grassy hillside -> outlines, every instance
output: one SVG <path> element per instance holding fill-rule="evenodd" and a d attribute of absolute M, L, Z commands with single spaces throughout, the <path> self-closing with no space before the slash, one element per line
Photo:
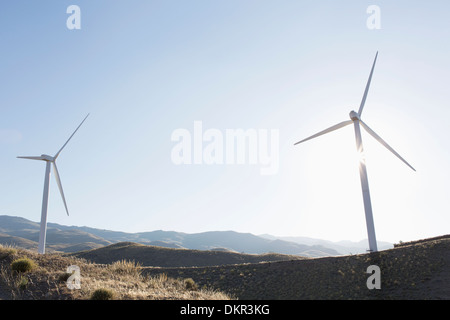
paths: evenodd
<path fill-rule="evenodd" d="M 281 299 L 286 300 L 309 299 L 450 299 L 450 236 L 445 236 L 436 239 L 424 240 L 409 245 L 404 244 L 395 248 L 375 253 L 311 259 L 253 264 L 208 267 L 186 268 L 145 268 L 144 273 L 154 276 L 163 272 L 172 277 L 188 277 L 194 279 L 200 286 L 206 285 L 231 294 L 240 299 Z M 381 289 L 368 290 L 366 283 L 370 275 L 366 273 L 369 265 L 376 265 L 380 267 L 381 273 Z"/>
<path fill-rule="evenodd" d="M 258 263 L 264 261 L 297 260 L 306 258 L 294 255 L 272 254 L 243 254 L 234 252 L 230 252 L 222 249 L 216 250 L 194 250 L 171 248 L 160 247 L 127 242 L 119 243 L 96 249 L 69 254 L 71 256 L 85 259 L 97 263 L 107 264 L 124 259 L 137 262 L 144 266 L 173 267 L 211 266 L 220 265 L 251 263 Z"/>
<path fill-rule="evenodd" d="M 106 265 L 93 264 L 74 257 L 65 257 L 60 254 L 53 254 L 39 255 L 34 251 L 0 245 L 0 300 L 69 300 L 92 299 L 99 291 L 112 293 L 112 299 L 123 300 L 137 300 L 141 299 L 152 300 L 166 299 L 171 300 L 230 300 L 229 296 L 215 290 L 201 289 L 190 279 L 176 278 L 169 278 L 164 274 L 153 277 L 142 274 L 142 268 L 135 263 L 122 261 Z M 68 288 L 66 281 L 70 274 L 66 273 L 68 267 L 74 265 L 80 267 L 81 288 L 72 290 Z M 24 272 L 19 272 L 14 269 L 19 259 L 26 259 L 34 265 L 31 270 Z"/>
<path fill-rule="evenodd" d="M 450 235 L 440 237 L 399 244 L 392 249 L 369 254 L 363 254 L 334 257 L 300 259 L 283 261 L 244 263 L 197 267 L 156 267 L 142 266 L 135 263 L 141 257 L 154 260 L 151 264 L 155 265 L 155 259 L 160 259 L 159 264 L 180 260 L 191 261 L 196 256 L 201 256 L 204 261 L 214 261 L 222 254 L 235 254 L 234 258 L 252 256 L 260 259 L 260 255 L 246 255 L 222 251 L 203 251 L 160 248 L 129 243 L 123 243 L 109 246 L 102 259 L 108 259 L 106 264 L 93 263 L 76 256 L 58 253 L 40 255 L 28 250 L 0 246 L 0 299 L 89 299 L 96 289 L 105 288 L 113 290 L 115 299 L 223 299 L 236 298 L 242 300 L 374 299 L 450 299 Z M 71 265 L 77 265 L 81 268 L 82 286 L 81 290 L 69 290 L 64 279 L 66 268 Z M 381 271 L 381 289 L 368 290 L 366 283 L 370 275 L 366 271 L 370 265 L 377 265 Z M 17 273 L 11 269 L 12 263 L 19 258 L 30 258 L 35 264 L 34 269 L 25 273 Z M 83 252 L 100 253 L 103 248 Z M 230 261 L 231 256 L 227 256 L 225 261 Z M 130 262 L 122 259 L 135 260 Z M 187 256 L 180 256 L 181 252 Z"/>

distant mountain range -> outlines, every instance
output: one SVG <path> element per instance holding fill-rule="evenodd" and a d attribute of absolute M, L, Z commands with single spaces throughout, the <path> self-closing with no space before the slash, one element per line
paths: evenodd
<path fill-rule="evenodd" d="M 131 242 L 162 247 L 202 250 L 215 250 L 254 254 L 275 253 L 313 257 L 334 256 L 348 254 L 365 253 L 367 246 L 367 241 L 357 242 L 332 242 L 324 240 L 299 237 L 277 237 L 270 235 L 255 235 L 248 233 L 240 233 L 232 231 L 214 231 L 190 234 L 180 232 L 159 230 L 146 232 L 134 233 L 97 229 L 88 227 L 66 226 L 48 222 L 46 248 L 50 251 L 75 252 L 99 248 L 119 242 Z M 0 244 L 8 244 L 31 249 L 37 249 L 40 227 L 39 223 L 19 217 L 0 215 Z M 378 245 L 380 250 L 392 248 L 392 244 L 379 241 Z"/>
<path fill-rule="evenodd" d="M 336 251 L 343 255 L 352 254 L 366 253 L 368 248 L 368 240 L 366 239 L 356 242 L 346 240 L 342 241 L 334 242 L 327 240 L 318 239 L 306 237 L 277 237 L 272 235 L 264 234 L 258 236 L 273 240 L 277 239 L 307 245 L 313 246 L 318 245 L 335 250 Z M 395 244 L 391 243 L 382 241 L 377 241 L 378 250 L 384 250 L 393 248 Z"/>

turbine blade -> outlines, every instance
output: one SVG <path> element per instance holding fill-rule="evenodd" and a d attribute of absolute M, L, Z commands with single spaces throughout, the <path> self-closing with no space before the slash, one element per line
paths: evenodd
<path fill-rule="evenodd" d="M 58 170 L 55 162 L 52 162 L 53 164 L 54 173 L 55 175 L 59 190 L 61 194 L 64 204 L 68 217 L 69 215 L 69 214 L 65 198 L 61 182 Z"/>
<path fill-rule="evenodd" d="M 378 52 L 377 52 L 374 60 L 372 68 L 370 74 L 365 90 L 358 113 L 359 116 L 361 117 L 361 116 L 365 103 L 368 93 L 371 82 L 372 77 L 374 70 L 378 54 Z"/>
<path fill-rule="evenodd" d="M 296 145 L 306 141 L 317 137 L 325 134 L 336 130 L 346 126 L 353 123 L 353 121 L 352 120 L 348 120 L 343 122 L 342 122 L 333 126 L 318 133 L 305 139 L 298 142 L 293 145 Z"/>
<path fill-rule="evenodd" d="M 413 170 L 416 171 L 409 163 L 405 160 L 391 147 L 379 136 L 361 120 L 360 121 L 360 122 L 366 131 L 370 134 L 379 142 L 395 155 L 408 166 Z"/>
<path fill-rule="evenodd" d="M 41 156 L 19 156 L 16 158 L 22 159 L 37 160 L 46 160 Z"/>
<path fill-rule="evenodd" d="M 57 153 L 54 158 L 56 160 L 59 155 L 64 148 L 71 139 L 81 126 L 87 118 L 90 115 L 88 114 L 77 128 L 69 138 L 66 142 Z"/>

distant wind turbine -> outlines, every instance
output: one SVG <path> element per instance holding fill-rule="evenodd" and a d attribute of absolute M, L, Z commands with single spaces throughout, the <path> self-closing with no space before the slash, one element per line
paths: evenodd
<path fill-rule="evenodd" d="M 417 171 L 406 161 L 378 135 L 364 123 L 361 119 L 362 112 L 365 104 L 371 82 L 372 77 L 378 55 L 377 51 L 375 58 L 365 90 L 359 109 L 358 113 L 351 111 L 349 115 L 351 119 L 337 124 L 329 128 L 294 144 L 296 145 L 349 125 L 353 123 L 355 131 L 356 143 L 357 150 L 359 154 L 363 154 L 363 147 L 360 128 L 360 124 L 371 135 L 379 142 L 413 170 Z M 374 252 L 378 251 L 377 246 L 373 217 L 370 195 L 365 160 L 361 159 L 359 163 L 359 168 L 362 190 L 365 212 L 369 244 L 369 251 Z"/>
<path fill-rule="evenodd" d="M 48 200 L 49 190 L 50 168 L 53 163 L 53 167 L 55 176 L 63 201 L 68 216 L 69 214 L 67 204 L 65 199 L 61 182 L 58 170 L 56 164 L 56 160 L 64 148 L 81 126 L 89 115 L 89 113 L 57 153 L 53 157 L 48 155 L 44 154 L 40 156 L 24 156 L 16 157 L 22 159 L 37 160 L 46 161 L 46 168 L 45 175 L 43 196 L 41 216 L 40 230 L 38 251 L 41 255 L 45 253 L 45 247 L 47 224 L 47 216 Z"/>

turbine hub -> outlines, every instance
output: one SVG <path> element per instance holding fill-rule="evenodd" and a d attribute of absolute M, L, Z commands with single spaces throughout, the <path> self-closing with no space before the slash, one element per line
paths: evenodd
<path fill-rule="evenodd" d="M 357 112 L 353 111 L 351 111 L 349 115 L 351 119 L 352 120 L 354 121 L 358 120 L 359 122 L 360 118 L 360 117 Z"/>

